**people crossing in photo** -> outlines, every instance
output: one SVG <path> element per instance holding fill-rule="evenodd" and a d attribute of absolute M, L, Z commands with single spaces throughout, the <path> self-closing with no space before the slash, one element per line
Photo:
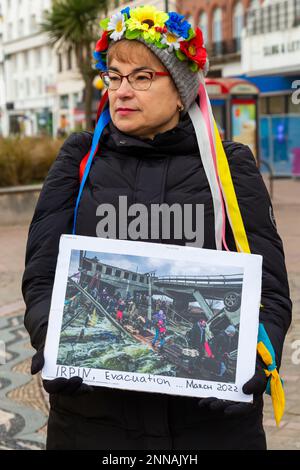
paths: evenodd
<path fill-rule="evenodd" d="M 214 337 L 210 343 L 211 348 L 214 358 L 215 363 L 217 367 L 217 371 L 216 376 L 223 377 L 227 370 L 227 365 L 229 354 L 235 349 L 234 342 L 234 337 L 236 333 L 236 329 L 233 325 L 229 325 L 226 329 Z"/>
<path fill-rule="evenodd" d="M 198 351 L 201 356 L 204 356 L 205 352 L 206 334 L 206 327 L 207 323 L 206 319 L 202 318 L 195 322 L 192 328 L 188 333 L 188 337 L 190 340 L 190 346 Z"/>
<path fill-rule="evenodd" d="M 156 343 L 159 339 L 159 348 L 162 349 L 164 345 L 165 341 L 166 333 L 166 329 L 165 320 L 162 320 L 164 319 L 158 317 L 156 321 L 155 331 L 155 335 L 152 342 L 152 346 L 155 347 L 156 345 Z"/>

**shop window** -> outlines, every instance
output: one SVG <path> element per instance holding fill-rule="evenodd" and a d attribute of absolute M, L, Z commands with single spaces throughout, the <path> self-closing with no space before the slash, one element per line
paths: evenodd
<path fill-rule="evenodd" d="M 260 0 L 250 0 L 249 6 L 248 8 L 252 10 L 260 8 Z"/>
<path fill-rule="evenodd" d="M 63 70 L 62 54 L 60 52 L 58 55 L 58 70 L 60 74 Z"/>
<path fill-rule="evenodd" d="M 268 98 L 266 97 L 261 97 L 259 101 L 260 109 L 260 113 L 261 115 L 265 115 L 268 114 Z"/>
<path fill-rule="evenodd" d="M 60 96 L 60 105 L 61 109 L 68 109 L 69 107 L 69 96 L 67 95 L 64 95 Z"/>
<path fill-rule="evenodd" d="M 233 15 L 233 37 L 235 41 L 235 51 L 240 51 L 241 49 L 241 40 L 242 32 L 244 25 L 244 9 L 242 3 L 243 2 L 239 2 L 235 5 Z"/>
<path fill-rule="evenodd" d="M 30 18 L 30 31 L 33 33 L 37 32 L 38 28 L 37 22 L 37 18 L 35 14 L 32 14 Z"/>
<path fill-rule="evenodd" d="M 297 104 L 295 99 L 292 100 L 292 96 L 289 96 L 288 101 L 288 113 L 291 114 L 299 114 L 300 116 L 300 103 Z M 299 99 L 299 93 L 298 95 L 297 102 Z"/>
<path fill-rule="evenodd" d="M 74 93 L 73 95 L 73 99 L 74 107 L 77 108 L 78 108 L 81 102 L 80 95 L 79 93 Z"/>
<path fill-rule="evenodd" d="M 286 113 L 286 109 L 285 96 L 271 96 L 273 97 L 269 97 L 269 114 L 284 114 Z"/>
<path fill-rule="evenodd" d="M 18 25 L 18 33 L 20 37 L 24 36 L 24 20 L 22 19 L 20 19 Z"/>
<path fill-rule="evenodd" d="M 294 0 L 294 25 L 292 26 L 296 27 L 300 25 L 300 0 Z"/>
<path fill-rule="evenodd" d="M 38 94 L 41 95 L 43 92 L 43 84 L 42 77 L 40 76 L 37 77 L 38 90 Z"/>
<path fill-rule="evenodd" d="M 71 70 L 72 68 L 72 47 L 69 47 L 67 53 L 67 64 L 68 70 Z"/>
<path fill-rule="evenodd" d="M 202 12 L 200 15 L 199 22 L 199 26 L 203 34 L 204 43 L 206 44 L 208 41 L 208 19 L 207 14 L 206 12 Z"/>
<path fill-rule="evenodd" d="M 29 51 L 25 51 L 23 54 L 23 59 L 24 69 L 27 70 L 29 65 L 28 52 Z"/>
<path fill-rule="evenodd" d="M 222 9 L 220 8 L 216 8 L 213 13 L 213 24 L 212 28 L 213 34 L 213 54 L 216 55 L 221 55 L 223 52 L 223 26 Z"/>

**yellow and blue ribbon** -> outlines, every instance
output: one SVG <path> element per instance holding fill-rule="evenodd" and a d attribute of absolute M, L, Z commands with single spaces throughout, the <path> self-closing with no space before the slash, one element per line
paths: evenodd
<path fill-rule="evenodd" d="M 275 420 L 278 427 L 284 413 L 285 405 L 285 396 L 283 388 L 283 382 L 278 372 L 276 364 L 275 353 L 273 347 L 263 324 L 259 324 L 258 339 L 257 350 L 260 356 L 267 367 L 267 369 L 264 369 L 266 375 L 269 379 L 266 391 L 271 396 L 272 400 Z"/>

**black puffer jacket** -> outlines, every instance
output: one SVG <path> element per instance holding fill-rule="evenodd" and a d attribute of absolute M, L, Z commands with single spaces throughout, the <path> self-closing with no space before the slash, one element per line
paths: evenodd
<path fill-rule="evenodd" d="M 188 116 L 174 129 L 156 136 L 153 141 L 129 136 L 122 133 L 111 123 L 102 135 L 100 149 L 93 162 L 83 193 L 78 214 L 76 234 L 96 237 L 96 226 L 100 219 L 96 215 L 96 209 L 102 203 L 114 204 L 118 213 L 118 197 L 123 195 L 128 197 L 128 205 L 136 202 L 148 205 L 156 203 L 204 204 L 205 211 L 204 230 L 204 248 L 215 249 L 213 208 L 211 194 L 201 160 L 192 124 Z M 22 288 L 26 306 L 25 324 L 35 348 L 43 342 L 48 317 L 60 235 L 72 231 L 74 209 L 79 187 L 79 164 L 91 146 L 92 134 L 84 132 L 71 135 L 64 144 L 45 181 L 29 231 L 25 269 Z M 252 253 L 263 255 L 262 309 L 260 315 L 275 349 L 278 365 L 280 363 L 284 338 L 291 320 L 291 305 L 282 244 L 273 221 L 271 202 L 250 150 L 244 145 L 227 141 L 224 144 Z M 196 410 L 195 399 L 131 392 L 126 392 L 98 389 L 88 404 L 82 397 L 69 399 L 61 397 L 52 397 L 53 408 L 49 423 L 50 446 L 57 448 L 51 439 L 59 432 L 54 425 L 68 415 L 70 420 L 63 420 L 65 427 L 62 436 L 70 429 L 69 441 L 64 444 L 75 449 L 74 416 L 86 421 L 90 419 L 96 427 L 91 433 L 99 431 L 98 426 L 107 426 L 112 430 L 117 428 L 133 433 L 130 438 L 141 434 L 141 425 L 150 441 L 142 441 L 141 448 L 151 448 L 157 440 L 151 441 L 150 437 L 168 435 L 165 428 L 166 410 L 183 403 L 177 420 L 189 426 L 205 418 L 205 412 Z M 89 448 L 88 438 L 77 434 L 79 448 Z M 253 441 L 261 431 L 261 415 L 257 414 Z M 227 231 L 227 242 L 230 249 L 236 250 L 229 225 Z M 250 436 L 237 445 L 245 449 L 251 440 Z M 178 243 L 178 240 L 170 239 L 169 243 Z M 237 428 L 236 439 L 241 439 Z M 244 429 L 254 427 L 248 423 Z M 112 446 L 107 436 L 107 445 Z M 206 448 L 213 444 L 206 443 Z M 234 444 L 227 443 L 227 448 Z M 110 433 L 106 428 L 105 435 Z"/>

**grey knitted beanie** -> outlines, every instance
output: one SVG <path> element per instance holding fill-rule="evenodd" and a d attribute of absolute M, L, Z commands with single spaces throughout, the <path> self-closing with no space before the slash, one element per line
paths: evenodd
<path fill-rule="evenodd" d="M 149 44 L 141 38 L 138 38 L 137 41 L 141 42 L 154 53 L 170 73 L 172 77 L 181 98 L 184 108 L 182 112 L 183 116 L 186 113 L 197 97 L 200 84 L 200 72 L 192 72 L 189 67 L 187 61 L 180 61 L 173 52 L 169 53 L 167 49 L 160 49 L 153 44 Z"/>

